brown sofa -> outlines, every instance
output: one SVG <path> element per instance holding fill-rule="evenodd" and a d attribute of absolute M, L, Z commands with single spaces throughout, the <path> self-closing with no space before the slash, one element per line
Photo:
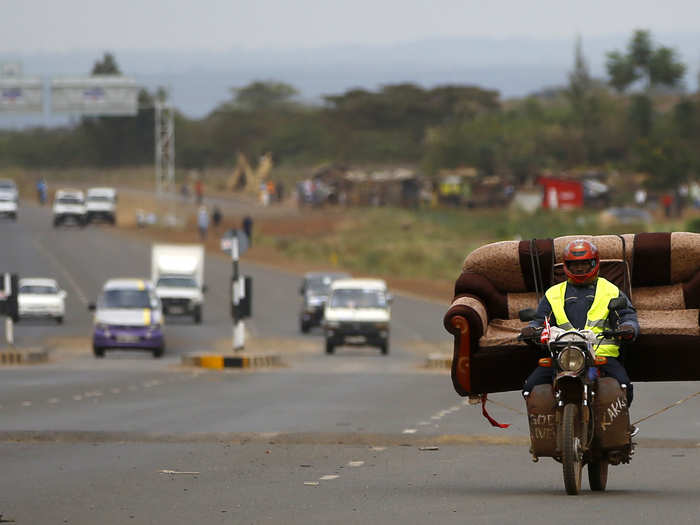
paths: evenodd
<path fill-rule="evenodd" d="M 624 362 L 632 381 L 675 381 L 700 380 L 700 234 L 675 232 L 593 236 L 573 236 L 527 241 L 503 241 L 482 246 L 466 257 L 461 274 L 456 282 L 454 299 L 444 318 L 445 328 L 454 335 L 454 355 L 452 365 L 452 379 L 456 391 L 463 396 L 520 389 L 526 376 L 536 367 L 542 352 L 515 339 L 524 323 L 518 320 L 518 312 L 524 308 L 535 308 L 537 304 L 536 286 L 544 289 L 563 280 L 562 253 L 567 243 L 576 238 L 589 239 L 597 245 L 601 256 L 601 275 L 616 284 L 628 294 L 638 312 L 641 336 L 621 350 Z"/>

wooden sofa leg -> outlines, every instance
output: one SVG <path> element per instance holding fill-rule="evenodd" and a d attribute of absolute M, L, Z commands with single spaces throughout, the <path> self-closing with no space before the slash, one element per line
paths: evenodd
<path fill-rule="evenodd" d="M 459 331 L 458 346 L 459 344 L 458 358 L 455 370 L 459 383 L 466 392 L 471 392 L 470 361 L 470 348 L 469 325 L 467 319 L 461 316 L 454 316 L 450 321 L 451 325 Z"/>

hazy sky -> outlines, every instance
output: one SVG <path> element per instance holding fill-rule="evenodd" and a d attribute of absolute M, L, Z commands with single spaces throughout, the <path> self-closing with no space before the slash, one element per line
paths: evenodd
<path fill-rule="evenodd" d="M 8 0 L 0 0 L 0 52 L 66 51 L 84 49 L 172 49 L 225 50 L 233 47 L 274 48 L 316 47 L 349 43 L 386 44 L 444 37 L 499 37 L 525 36 L 545 39 L 564 37 L 570 38 L 577 33 L 588 36 L 630 33 L 634 28 L 649 28 L 655 33 L 696 33 L 699 29 L 697 0 L 499 0 L 295 0 Z"/>

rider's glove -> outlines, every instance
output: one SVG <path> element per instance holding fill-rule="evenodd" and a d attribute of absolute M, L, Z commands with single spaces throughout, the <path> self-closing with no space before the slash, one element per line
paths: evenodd
<path fill-rule="evenodd" d="M 624 325 L 620 325 L 619 330 L 621 338 L 625 340 L 630 340 L 634 339 L 635 335 L 635 332 L 634 327 L 628 324 L 622 324 Z"/>
<path fill-rule="evenodd" d="M 521 338 L 526 339 L 531 339 L 535 338 L 538 332 L 538 328 L 531 326 L 525 326 L 525 327 L 521 329 Z"/>

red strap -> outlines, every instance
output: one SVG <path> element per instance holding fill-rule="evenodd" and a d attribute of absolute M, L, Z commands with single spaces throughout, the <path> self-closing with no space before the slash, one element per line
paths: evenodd
<path fill-rule="evenodd" d="M 493 418 L 489 415 L 486 409 L 487 394 L 485 393 L 481 395 L 482 415 L 489 421 L 492 426 L 500 428 L 508 428 L 511 424 L 503 424 L 499 423 Z"/>

